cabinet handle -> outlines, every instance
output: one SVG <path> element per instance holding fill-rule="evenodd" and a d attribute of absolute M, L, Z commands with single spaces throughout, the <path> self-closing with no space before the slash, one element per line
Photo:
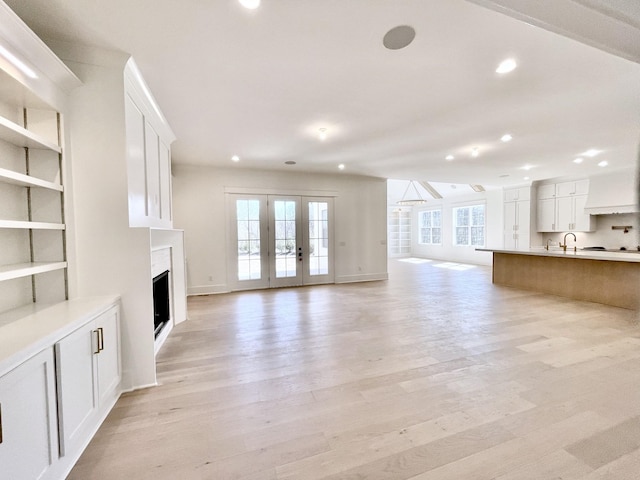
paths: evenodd
<path fill-rule="evenodd" d="M 98 337 L 99 341 L 98 344 L 98 348 L 99 352 L 103 351 L 104 349 L 104 338 L 103 329 L 104 328 L 100 327 L 98 329 Z"/>
<path fill-rule="evenodd" d="M 93 333 L 97 334 L 96 335 L 96 350 L 92 353 L 96 354 L 99 354 L 100 352 L 100 334 L 99 329 L 93 330 Z"/>
<path fill-rule="evenodd" d="M 0 444 L 4 443 L 3 442 L 3 437 L 2 418 L 2 405 L 0 402 Z"/>

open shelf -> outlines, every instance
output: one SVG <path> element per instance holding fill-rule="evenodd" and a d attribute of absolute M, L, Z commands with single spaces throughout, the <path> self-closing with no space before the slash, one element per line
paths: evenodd
<path fill-rule="evenodd" d="M 61 147 L 36 134 L 1 116 L 0 117 L 0 139 L 4 140 L 19 147 L 25 147 L 37 149 L 44 149 L 51 150 L 58 153 L 61 153 Z"/>
<path fill-rule="evenodd" d="M 40 262 L 24 263 L 0 266 L 0 281 L 4 281 L 52 271 L 63 269 L 67 267 L 67 262 Z"/>
<path fill-rule="evenodd" d="M 5 183 L 26 187 L 36 187 L 48 189 L 61 192 L 63 191 L 63 186 L 57 183 L 47 181 L 31 176 L 0 168 L 0 182 Z"/>
<path fill-rule="evenodd" d="M 0 228 L 23 229 L 46 230 L 65 230 L 65 224 L 56 223 L 40 222 L 20 221 L 4 220 L 0 220 Z"/>

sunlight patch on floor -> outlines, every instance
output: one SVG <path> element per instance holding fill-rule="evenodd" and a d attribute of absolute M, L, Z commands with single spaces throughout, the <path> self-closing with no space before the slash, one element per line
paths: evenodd
<path fill-rule="evenodd" d="M 448 269 L 455 270 L 462 270 L 460 271 L 476 268 L 476 265 L 462 264 L 450 262 L 443 262 L 445 263 L 434 264 L 433 266 L 435 267 Z"/>
<path fill-rule="evenodd" d="M 400 259 L 397 261 L 415 264 L 421 264 L 433 262 L 429 259 L 417 258 L 403 258 L 405 259 Z"/>

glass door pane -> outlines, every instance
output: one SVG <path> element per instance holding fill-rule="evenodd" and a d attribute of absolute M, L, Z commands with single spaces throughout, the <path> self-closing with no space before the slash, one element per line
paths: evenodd
<path fill-rule="evenodd" d="M 260 201 L 256 199 L 243 199 L 236 201 L 237 235 L 237 280 L 241 281 L 246 280 L 256 280 L 262 277 L 261 258 L 260 213 Z"/>
<path fill-rule="evenodd" d="M 333 263 L 333 199 L 324 197 L 303 197 L 303 221 L 305 226 L 304 237 L 303 259 L 304 269 L 303 281 L 304 285 L 311 284 L 330 283 L 334 282 Z"/>
<path fill-rule="evenodd" d="M 328 202 L 308 202 L 309 222 L 308 220 L 309 232 L 309 276 L 325 275 L 329 273 L 329 266 L 328 262 L 329 258 L 328 213 Z"/>
<path fill-rule="evenodd" d="M 275 267 L 275 278 L 294 277 L 297 275 L 297 257 L 296 252 L 297 248 L 296 221 L 296 201 L 290 200 L 274 200 L 275 243 L 275 254 L 276 258 Z"/>
<path fill-rule="evenodd" d="M 270 243 L 272 247 L 270 251 L 270 287 L 278 287 L 300 285 L 302 281 L 302 253 L 301 236 L 299 231 L 301 223 L 299 218 L 300 214 L 300 197 L 281 197 L 269 196 L 270 216 Z"/>
<path fill-rule="evenodd" d="M 267 217 L 267 197 L 263 195 L 251 195 L 227 194 L 228 227 L 229 235 L 227 268 L 229 285 L 232 290 L 239 290 L 268 287 L 269 283 L 268 266 Z"/>

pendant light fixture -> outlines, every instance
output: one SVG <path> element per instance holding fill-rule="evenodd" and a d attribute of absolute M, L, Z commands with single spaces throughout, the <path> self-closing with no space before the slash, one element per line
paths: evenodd
<path fill-rule="evenodd" d="M 405 190 L 401 200 L 396 203 L 399 205 L 408 206 L 425 204 L 428 201 L 423 198 L 418 189 L 414 181 L 410 180 Z"/>

